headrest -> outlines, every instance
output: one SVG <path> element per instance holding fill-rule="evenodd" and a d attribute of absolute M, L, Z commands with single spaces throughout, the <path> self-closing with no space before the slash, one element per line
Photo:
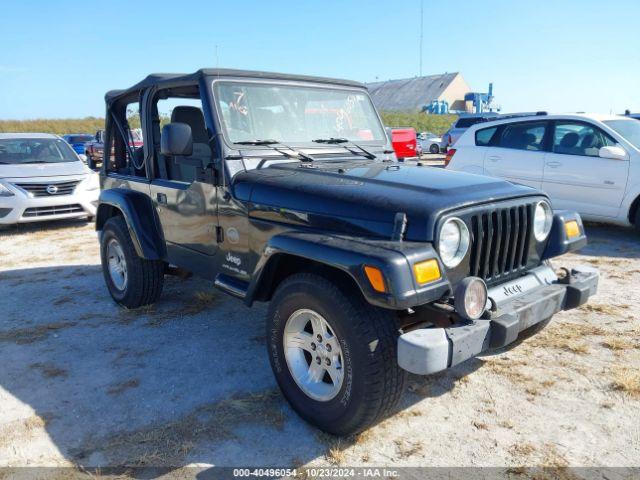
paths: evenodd
<path fill-rule="evenodd" d="M 593 147 L 595 142 L 596 138 L 594 134 L 587 134 L 582 140 L 580 146 L 582 148 L 589 148 Z"/>
<path fill-rule="evenodd" d="M 201 108 L 190 106 L 178 106 L 173 109 L 171 117 L 171 122 L 178 122 L 187 124 L 191 127 L 193 140 L 194 143 L 208 143 L 208 138 L 203 115 Z"/>
<path fill-rule="evenodd" d="M 579 136 L 577 133 L 573 132 L 567 132 L 563 137 L 560 143 L 560 146 L 564 148 L 572 148 L 576 146 L 579 140 Z"/>

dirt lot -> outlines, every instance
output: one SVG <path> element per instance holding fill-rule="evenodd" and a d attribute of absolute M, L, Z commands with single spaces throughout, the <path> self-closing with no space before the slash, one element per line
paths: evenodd
<path fill-rule="evenodd" d="M 163 297 L 156 306 L 135 311 L 123 311 L 111 301 L 102 281 L 95 231 L 83 222 L 29 227 L 0 232 L 0 466 L 47 465 L 185 465 L 193 463 L 220 465 L 326 465 L 517 466 L 521 465 L 574 466 L 634 466 L 640 457 L 640 312 L 640 241 L 630 230 L 589 226 L 590 244 L 578 255 L 568 255 L 555 263 L 598 265 L 603 274 L 599 295 L 578 311 L 559 314 L 545 331 L 510 350 L 475 359 L 445 373 L 429 377 L 411 377 L 400 408 L 394 416 L 356 438 L 338 439 L 323 434 L 301 421 L 281 398 L 270 370 L 264 344 L 264 306 L 251 309 L 215 290 L 204 281 L 168 278 Z"/>

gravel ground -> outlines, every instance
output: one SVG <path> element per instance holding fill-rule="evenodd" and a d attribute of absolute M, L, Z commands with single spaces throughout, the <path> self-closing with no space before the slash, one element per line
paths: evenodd
<path fill-rule="evenodd" d="M 163 296 L 158 305 L 133 311 L 122 310 L 112 302 L 103 283 L 95 231 L 83 222 L 26 226 L 0 233 L 0 466 L 186 465 L 190 464 L 278 466 L 327 465 L 472 466 L 637 466 L 640 455 L 640 313 L 640 245 L 633 231 L 589 225 L 590 244 L 579 254 L 568 254 L 555 265 L 593 264 L 602 270 L 600 291 L 585 308 L 557 315 L 543 332 L 511 349 L 470 361 L 445 373 L 429 377 L 411 376 L 401 406 L 392 417 L 355 438 L 339 439 L 322 434 L 299 419 L 280 396 L 270 370 L 264 344 L 264 306 L 250 309 L 200 280 L 168 278 Z"/>

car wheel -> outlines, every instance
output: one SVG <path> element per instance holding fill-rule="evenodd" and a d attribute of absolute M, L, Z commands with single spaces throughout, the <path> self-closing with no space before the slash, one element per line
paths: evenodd
<path fill-rule="evenodd" d="M 135 308 L 154 303 L 159 297 L 162 291 L 164 278 L 164 263 L 159 260 L 148 260 L 139 257 L 136 252 L 125 221 L 120 215 L 109 219 L 104 226 L 101 238 L 101 258 L 103 275 L 110 294 L 115 301 L 126 308 Z"/>
<path fill-rule="evenodd" d="M 325 277 L 313 274 L 297 274 L 288 278 L 278 287 L 269 307 L 267 322 L 267 344 L 271 365 L 277 381 L 285 397 L 302 418 L 330 434 L 345 435 L 359 432 L 383 418 L 397 405 L 403 391 L 406 374 L 397 364 L 397 345 L 398 331 L 392 313 L 367 304 L 358 291 L 340 287 Z"/>
<path fill-rule="evenodd" d="M 636 232 L 640 233 L 640 207 L 636 209 L 636 211 L 634 221 L 633 225 L 634 225 Z"/>
<path fill-rule="evenodd" d="M 436 144 L 432 144 L 429 149 L 430 153 L 434 154 L 438 154 L 440 151 L 440 147 Z"/>

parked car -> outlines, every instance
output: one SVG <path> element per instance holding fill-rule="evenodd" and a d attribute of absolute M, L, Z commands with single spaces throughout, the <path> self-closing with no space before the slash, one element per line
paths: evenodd
<path fill-rule="evenodd" d="M 629 114 L 625 114 L 625 116 L 638 120 L 640 120 L 640 113 L 627 113 Z"/>
<path fill-rule="evenodd" d="M 90 169 L 94 170 L 100 166 L 103 160 L 104 146 L 104 130 L 98 130 L 95 135 L 92 141 L 88 142 L 85 147 L 85 154 L 87 158 L 87 164 Z"/>
<path fill-rule="evenodd" d="M 428 152 L 432 154 L 437 154 L 443 151 L 442 144 L 442 137 L 436 135 L 430 132 L 422 132 L 418 134 L 417 139 L 418 144 L 422 152 Z"/>
<path fill-rule="evenodd" d="M 396 155 L 399 160 L 414 158 L 418 157 L 417 146 L 417 138 L 415 129 L 411 127 L 399 127 L 391 129 L 392 137 L 392 145 Z"/>
<path fill-rule="evenodd" d="M 514 342 L 521 332 L 540 330 L 556 312 L 581 306 L 597 290 L 598 272 L 591 267 L 573 267 L 560 280 L 546 260 L 584 246 L 587 241 L 579 214 L 566 211 L 553 215 L 550 200 L 540 191 L 497 179 L 396 162 L 387 136 L 365 86 L 353 81 L 260 72 L 208 69 L 184 76 L 153 74 L 130 88 L 107 93 L 107 139 L 113 139 L 115 156 L 101 171 L 102 191 L 96 219 L 104 280 L 114 301 L 130 309 L 158 301 L 166 272 L 192 272 L 209 280 L 214 286 L 246 303 L 270 302 L 265 324 L 268 355 L 277 383 L 290 404 L 304 419 L 333 434 L 346 435 L 361 431 L 393 411 L 402 394 L 407 371 L 424 375 L 450 368 L 490 348 L 499 348 Z M 128 145 L 126 107 L 141 100 L 147 156 L 138 158 Z M 175 103 L 170 122 L 158 130 L 158 100 Z M 240 351 L 228 351 L 223 337 L 214 348 L 238 362 L 254 362 Z M 316 106 L 330 105 L 336 117 L 317 122 Z"/>
<path fill-rule="evenodd" d="M 0 225 L 81 217 L 93 218 L 96 213 L 96 207 L 99 194 L 99 177 L 94 173 L 89 171 L 69 144 L 56 135 L 23 133 L 0 133 Z"/>
<path fill-rule="evenodd" d="M 103 162 L 104 152 L 105 130 L 97 130 L 94 140 L 86 144 L 86 150 L 87 164 L 91 170 L 99 169 Z M 136 149 L 142 147 L 143 143 L 142 133 L 141 129 L 131 129 L 130 131 L 131 138 L 128 144 Z M 112 156 L 113 154 L 113 147 L 112 149 Z"/>
<path fill-rule="evenodd" d="M 463 114 L 456 120 L 445 134 L 442 134 L 441 149 L 446 152 L 448 148 L 452 147 L 464 132 L 469 128 L 474 125 L 494 119 L 500 114 L 487 111 L 486 113 L 474 114 Z"/>
<path fill-rule="evenodd" d="M 94 137 L 89 134 L 68 134 L 61 136 L 65 141 L 71 145 L 75 152 L 79 155 L 86 155 L 85 149 L 85 144 L 93 141 Z"/>
<path fill-rule="evenodd" d="M 588 220 L 640 227 L 640 122 L 624 116 L 573 114 L 514 118 L 477 125 L 470 129 L 458 140 L 447 169 L 495 176 L 544 190 L 552 200 L 555 208 L 575 210 Z"/>

